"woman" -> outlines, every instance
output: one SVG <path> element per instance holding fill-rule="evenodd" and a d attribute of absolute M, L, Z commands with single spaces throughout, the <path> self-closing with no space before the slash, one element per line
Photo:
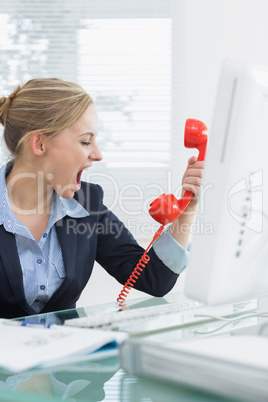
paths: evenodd
<path fill-rule="evenodd" d="M 57 79 L 35 79 L 18 88 L 9 97 L 0 99 L 0 120 L 4 127 L 4 140 L 14 159 L 0 169 L 0 317 L 10 318 L 65 309 L 73 308 L 89 279 L 95 259 L 113 276 L 121 283 L 125 283 L 144 251 L 116 216 L 103 205 L 103 192 L 101 187 L 97 185 L 81 182 L 82 171 L 102 159 L 96 140 L 98 125 L 96 112 L 90 96 L 78 85 Z M 187 247 L 191 224 L 197 201 L 195 196 L 187 209 L 188 214 L 182 214 L 161 236 L 154 244 L 149 252 L 150 260 L 135 287 L 140 290 L 156 296 L 164 296 L 174 285 L 180 272 L 185 268 L 188 254 Z M 192 157 L 189 161 L 183 180 L 183 189 L 192 191 L 197 195 L 199 189 L 203 164 Z M 185 230 L 180 231 L 181 224 Z"/>

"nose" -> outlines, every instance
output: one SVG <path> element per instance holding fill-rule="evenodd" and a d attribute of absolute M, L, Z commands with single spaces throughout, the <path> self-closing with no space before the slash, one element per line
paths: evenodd
<path fill-rule="evenodd" d="M 97 145 L 95 143 L 94 146 L 89 155 L 89 159 L 93 160 L 94 161 L 101 161 L 103 158 L 102 154 L 99 149 Z"/>

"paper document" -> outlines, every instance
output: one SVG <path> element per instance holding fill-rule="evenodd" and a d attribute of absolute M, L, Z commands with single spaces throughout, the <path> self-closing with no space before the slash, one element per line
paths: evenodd
<path fill-rule="evenodd" d="M 36 367 L 51 367 L 68 362 L 82 359 L 87 355 L 112 342 L 120 343 L 128 335 L 118 332 L 106 331 L 91 329 L 74 328 L 54 325 L 49 328 L 29 327 L 6 325 L 3 320 L 0 320 L 0 368 L 13 372 L 19 372 Z"/>

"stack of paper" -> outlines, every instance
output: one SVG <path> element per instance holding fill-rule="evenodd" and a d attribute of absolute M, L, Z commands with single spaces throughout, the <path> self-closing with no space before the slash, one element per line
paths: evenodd
<path fill-rule="evenodd" d="M 120 358 L 122 366 L 130 373 L 143 375 L 193 387 L 221 395 L 238 399 L 244 401 L 268 401 L 268 338 L 256 336 L 228 336 L 202 339 L 184 342 L 170 342 L 165 345 L 160 345 L 149 343 L 141 343 L 133 341 L 126 341 L 121 348 Z"/>
<path fill-rule="evenodd" d="M 74 328 L 54 325 L 49 328 L 29 327 L 6 325 L 6 320 L 0 320 L 0 369 L 16 373 L 36 367 L 53 367 L 65 363 L 93 358 L 92 353 L 106 345 L 112 343 L 114 352 L 116 350 L 116 343 L 120 343 L 126 336 L 126 334 L 116 332 L 88 329 Z M 93 357 L 98 358 L 95 353 Z M 107 357 L 107 351 L 104 357 Z"/>

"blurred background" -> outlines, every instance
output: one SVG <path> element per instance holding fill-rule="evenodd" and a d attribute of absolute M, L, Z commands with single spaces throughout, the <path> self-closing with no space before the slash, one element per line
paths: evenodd
<path fill-rule="evenodd" d="M 172 192 L 179 197 L 181 180 L 188 159 L 195 151 L 186 150 L 183 145 L 184 125 L 187 118 L 191 117 L 203 120 L 210 128 L 221 66 L 226 57 L 268 65 L 268 0 L 134 0 L 48 0 L 0 0 L 0 96 L 8 96 L 17 85 L 37 77 L 56 77 L 75 82 L 84 87 L 93 98 L 99 117 L 98 143 L 105 159 L 83 175 L 83 179 L 102 184 L 105 192 L 105 202 L 124 222 L 143 247 L 149 243 L 158 226 L 147 213 L 150 202 L 164 192 Z M 100 267 L 96 264 L 92 277 L 80 300 L 79 305 L 96 304 L 115 300 L 122 287 Z M 1 130 L 0 165 L 9 159 L 2 140 Z M 182 290 L 187 270 L 185 271 L 172 291 Z M 140 292 L 132 290 L 129 298 L 144 296 Z"/>

